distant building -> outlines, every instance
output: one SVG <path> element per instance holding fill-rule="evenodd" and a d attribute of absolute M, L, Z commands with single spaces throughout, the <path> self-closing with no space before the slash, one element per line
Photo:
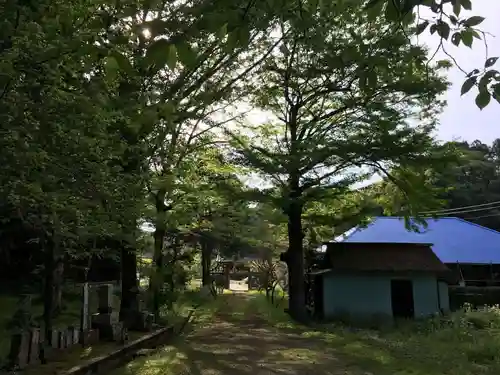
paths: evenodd
<path fill-rule="evenodd" d="M 310 273 L 314 287 L 314 314 L 319 317 L 328 319 L 347 315 L 352 318 L 368 318 L 376 316 L 385 319 L 392 319 L 396 317 L 415 318 L 423 317 L 449 311 L 448 283 L 451 272 L 438 258 L 433 252 L 429 244 L 387 243 L 358 243 L 338 242 L 327 244 L 327 250 L 321 265 Z"/>
<path fill-rule="evenodd" d="M 426 219 L 426 227 L 413 221 L 417 231 L 410 231 L 406 229 L 403 218 L 397 217 L 377 217 L 366 228 L 357 228 L 335 239 L 339 241 L 351 243 L 368 242 L 378 243 L 382 242 L 405 243 L 427 243 L 432 244 L 432 250 L 442 262 L 455 272 L 456 280 L 463 284 L 471 286 L 485 286 L 500 285 L 500 232 L 454 217 L 444 217 L 433 219 Z"/>

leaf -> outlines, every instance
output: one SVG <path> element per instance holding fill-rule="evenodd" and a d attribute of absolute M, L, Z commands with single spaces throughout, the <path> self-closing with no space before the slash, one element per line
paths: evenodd
<path fill-rule="evenodd" d="M 250 40 L 250 30 L 246 27 L 242 27 L 239 29 L 238 36 L 238 41 L 240 46 L 247 46 Z"/>
<path fill-rule="evenodd" d="M 413 10 L 416 5 L 417 4 L 413 1 L 402 1 L 401 4 L 400 13 L 404 15 L 413 14 L 412 10 Z"/>
<path fill-rule="evenodd" d="M 500 103 L 500 84 L 496 84 L 492 86 L 493 92 L 493 96 L 498 103 Z"/>
<path fill-rule="evenodd" d="M 434 25 L 431 25 L 430 30 L 431 35 L 435 33 L 437 29 L 437 28 L 436 24 L 432 24 Z"/>
<path fill-rule="evenodd" d="M 497 80 L 495 81 L 500 81 L 500 79 L 499 72 L 495 70 L 491 69 L 493 70 L 488 70 L 484 75 L 484 76 L 489 77 L 490 80 L 493 79 Z"/>
<path fill-rule="evenodd" d="M 377 74 L 375 70 L 372 69 L 367 72 L 366 81 L 367 87 L 371 89 L 375 89 L 377 86 L 377 81 L 378 79 Z"/>
<path fill-rule="evenodd" d="M 471 77 L 471 76 L 479 74 L 480 71 L 478 69 L 474 69 L 474 70 L 467 74 L 467 77 Z"/>
<path fill-rule="evenodd" d="M 151 43 L 146 52 L 145 58 L 148 63 L 157 65 L 158 67 L 162 67 L 165 65 L 167 58 L 167 52 L 169 45 L 168 41 L 165 39 L 158 39 Z"/>
<path fill-rule="evenodd" d="M 437 26 L 437 32 L 440 37 L 446 40 L 448 39 L 450 32 L 450 27 L 447 23 L 443 22 L 440 22 Z"/>
<path fill-rule="evenodd" d="M 182 42 L 178 44 L 177 45 L 177 54 L 180 61 L 185 65 L 189 67 L 193 65 L 196 61 L 197 59 L 197 55 L 196 53 L 187 42 Z"/>
<path fill-rule="evenodd" d="M 466 29 L 461 32 L 461 38 L 464 44 L 470 48 L 472 47 L 473 39 L 473 35 L 470 29 Z"/>
<path fill-rule="evenodd" d="M 120 69 L 124 72 L 129 75 L 133 75 L 134 73 L 134 69 L 128 58 L 121 53 L 117 51 L 113 51 L 110 55 L 111 56 L 115 59 Z"/>
<path fill-rule="evenodd" d="M 227 29 L 228 26 L 226 22 L 225 24 L 223 24 L 217 32 L 217 37 L 221 39 L 224 39 L 227 34 L 228 34 Z"/>
<path fill-rule="evenodd" d="M 165 34 L 169 28 L 169 23 L 161 19 L 157 18 L 147 22 L 143 24 L 143 27 L 141 27 L 140 31 L 143 32 L 146 30 L 150 33 L 151 37 L 154 38 L 157 36 Z"/>
<path fill-rule="evenodd" d="M 439 60 L 438 62 L 437 60 L 436 66 L 439 68 L 443 68 L 448 69 L 452 67 L 453 66 L 449 60 Z"/>
<path fill-rule="evenodd" d="M 170 102 L 166 102 L 161 105 L 158 110 L 163 119 L 167 119 L 171 118 L 174 113 L 175 113 L 176 109 L 175 105 Z"/>
<path fill-rule="evenodd" d="M 397 6 L 398 3 L 395 1 L 390 1 L 386 3 L 385 13 L 385 17 L 387 21 L 399 21 L 400 17 L 400 10 Z"/>
<path fill-rule="evenodd" d="M 227 52 L 232 53 L 237 46 L 238 42 L 238 36 L 236 31 L 234 31 L 229 33 L 227 39 L 226 43 L 225 48 Z"/>
<path fill-rule="evenodd" d="M 463 22 L 464 25 L 470 27 L 476 26 L 482 23 L 485 19 L 484 17 L 478 16 L 474 16 L 469 18 Z"/>
<path fill-rule="evenodd" d="M 474 85 L 476 83 L 477 77 L 470 77 L 464 82 L 461 88 L 461 95 L 463 95 L 470 91 L 470 90 Z"/>
<path fill-rule="evenodd" d="M 359 86 L 362 90 L 366 90 L 368 83 L 367 75 L 363 73 L 365 72 L 364 71 L 360 71 L 358 75 L 359 79 Z"/>
<path fill-rule="evenodd" d="M 452 1 L 453 5 L 453 13 L 457 16 L 455 17 L 459 17 L 461 10 L 461 5 L 460 0 L 454 0 Z"/>
<path fill-rule="evenodd" d="M 454 45 L 459 46 L 461 39 L 461 34 L 457 32 L 453 34 L 451 40 Z"/>
<path fill-rule="evenodd" d="M 406 26 L 407 25 L 411 25 L 415 23 L 416 17 L 416 13 L 411 11 L 407 11 L 409 12 L 402 12 L 403 16 L 401 23 Z"/>
<path fill-rule="evenodd" d="M 491 97 L 490 93 L 487 91 L 480 91 L 478 95 L 476 97 L 475 102 L 479 109 L 481 110 L 483 109 L 490 103 Z"/>
<path fill-rule="evenodd" d="M 498 57 L 491 57 L 493 58 L 488 58 L 485 63 L 485 68 L 488 68 L 494 65 L 498 59 Z"/>
<path fill-rule="evenodd" d="M 365 9 L 369 9 L 374 7 L 379 4 L 385 2 L 382 0 L 371 0 L 366 4 Z"/>
<path fill-rule="evenodd" d="M 416 35 L 419 35 L 424 32 L 427 27 L 429 24 L 428 20 L 423 22 L 417 25 L 416 31 Z"/>
<path fill-rule="evenodd" d="M 491 75 L 486 75 L 486 74 L 482 76 L 478 84 L 479 90 L 482 91 L 487 91 L 487 86 L 491 80 Z"/>
<path fill-rule="evenodd" d="M 177 49 L 175 45 L 173 44 L 171 44 L 168 49 L 168 54 L 166 63 L 171 70 L 174 70 L 176 66 L 177 62 Z"/>
<path fill-rule="evenodd" d="M 384 0 L 373 0 L 368 3 L 366 7 L 368 20 L 373 21 L 375 20 L 382 14 L 385 2 Z"/>
<path fill-rule="evenodd" d="M 115 78 L 120 68 L 118 63 L 116 59 L 112 56 L 107 56 L 106 58 L 105 56 L 104 67 L 105 71 L 108 78 L 113 79 Z"/>
<path fill-rule="evenodd" d="M 469 10 L 471 10 L 472 7 L 471 0 L 460 0 L 460 3 L 464 9 Z"/>

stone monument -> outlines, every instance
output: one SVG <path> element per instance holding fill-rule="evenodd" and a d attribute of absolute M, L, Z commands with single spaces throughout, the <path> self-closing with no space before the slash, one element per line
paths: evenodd
<path fill-rule="evenodd" d="M 92 315 L 91 324 L 91 328 L 99 330 L 99 339 L 102 340 L 115 341 L 120 339 L 123 328 L 123 324 L 119 322 L 119 318 L 117 313 L 113 311 L 113 287 L 110 283 L 99 287 L 98 292 L 98 312 Z"/>

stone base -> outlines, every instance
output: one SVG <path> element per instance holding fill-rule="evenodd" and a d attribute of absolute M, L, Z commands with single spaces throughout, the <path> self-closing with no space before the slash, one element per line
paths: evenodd
<path fill-rule="evenodd" d="M 66 351 L 63 349 L 54 348 L 50 346 L 45 346 L 43 349 L 43 357 L 44 361 L 50 361 L 59 357 Z"/>
<path fill-rule="evenodd" d="M 96 313 L 91 316 L 91 324 L 93 329 L 95 325 L 96 326 L 107 325 L 111 325 L 118 322 L 119 318 L 117 313 Z"/>
<path fill-rule="evenodd" d="M 126 332 L 126 328 L 124 328 L 124 326 L 122 322 L 120 322 L 112 325 L 112 340 L 115 342 L 123 342 L 125 341 L 124 336 Z"/>
<path fill-rule="evenodd" d="M 144 311 L 132 311 L 124 316 L 124 322 L 126 327 L 130 330 L 144 332 L 148 332 L 152 331 L 154 322 L 154 315 L 148 312 Z"/>
<path fill-rule="evenodd" d="M 85 332 L 82 332 L 80 336 L 80 343 L 84 346 L 89 346 L 98 342 L 99 340 L 99 330 L 95 329 L 92 329 Z"/>
<path fill-rule="evenodd" d="M 99 330 L 99 340 L 113 341 L 115 336 L 114 329 L 114 325 L 119 324 L 118 319 L 118 315 L 115 313 L 106 314 L 101 313 L 97 313 L 92 315 L 91 320 L 91 328 Z"/>

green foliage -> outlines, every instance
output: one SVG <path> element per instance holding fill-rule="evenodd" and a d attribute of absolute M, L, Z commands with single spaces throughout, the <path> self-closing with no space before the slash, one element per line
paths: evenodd
<path fill-rule="evenodd" d="M 314 26 L 305 31 L 300 27 L 285 27 L 281 32 L 287 35 L 281 49 L 261 68 L 259 84 L 254 91 L 254 102 L 263 109 L 272 112 L 277 120 L 257 127 L 251 139 L 239 136 L 234 139 L 240 150 L 241 160 L 274 181 L 275 189 L 268 192 L 281 198 L 273 201 L 286 213 L 289 205 L 295 203 L 307 209 L 316 202 L 323 202 L 331 208 L 329 213 L 339 223 L 350 215 L 357 216 L 363 211 L 363 201 L 350 192 L 354 183 L 365 181 L 376 171 L 389 176 L 400 190 L 408 192 L 422 188 L 419 198 L 430 192 L 424 188 L 426 176 L 422 171 L 444 161 L 431 137 L 432 127 L 441 106 L 436 96 L 447 88 L 436 67 L 430 73 L 425 66 L 426 51 L 421 48 L 407 45 L 403 34 L 380 32 L 391 27 L 380 18 L 368 21 L 365 14 L 349 7 L 342 10 L 326 7 Z M 408 119 L 418 112 L 417 107 L 421 108 L 419 119 L 420 126 L 410 126 Z M 349 210 L 343 212 L 344 206 L 352 206 Z M 370 40 L 370 44 L 364 44 L 362 40 Z M 359 203 L 350 205 L 354 198 Z M 323 216 L 313 214 L 310 218 Z M 398 46 L 396 55 L 394 46 Z"/>
<path fill-rule="evenodd" d="M 375 204 L 362 193 L 353 192 L 352 185 L 364 181 L 376 171 L 386 174 L 396 190 L 404 193 L 402 202 L 418 200 L 420 208 L 434 205 L 426 173 L 446 159 L 435 153 L 431 132 L 442 103 L 437 98 L 447 87 L 438 70 L 451 66 L 446 60 L 428 66 L 425 48 L 408 43 L 408 34 L 429 31 L 457 45 L 471 46 L 481 35 L 481 16 L 459 18 L 462 9 L 471 9 L 470 0 L 450 1 L 454 14 L 444 15 L 442 2 L 366 1 L 366 10 L 346 1 L 270 2 L 232 3 L 224 0 L 168 2 L 69 0 L 33 4 L 8 1 L 3 5 L 0 33 L 0 111 L 1 213 L 5 219 L 1 228 L 3 261 L 24 241 L 37 250 L 32 262 L 40 269 L 42 256 L 55 260 L 89 258 L 93 255 L 119 256 L 118 251 L 128 249 L 133 255 L 153 246 L 161 284 L 170 293 L 187 281 L 183 278 L 201 238 L 209 238 L 219 253 L 228 256 L 256 252 L 269 257 L 286 248 L 286 215 L 298 207 L 302 217 L 306 246 L 310 249 L 343 228 L 371 213 Z M 500 102 L 500 86 L 495 57 L 490 57 L 481 68 L 470 73 L 462 90 L 463 95 L 478 86 L 477 105 L 483 109 L 493 98 Z M 274 117 L 248 135 L 240 124 L 239 104 L 250 98 L 254 107 L 270 112 Z M 269 189 L 249 189 L 240 179 L 250 170 L 273 182 Z M 143 221 L 155 223 L 155 242 L 145 244 L 137 227 Z M 415 20 L 413 9 L 421 4 L 441 16 L 433 20 Z M 238 148 L 240 166 L 228 163 Z M 97 243 L 109 241 L 117 243 L 113 251 Z M 50 262 L 46 262 L 44 274 L 50 284 Z M 136 274 L 133 267 L 125 273 L 133 283 Z M 227 133 L 242 133 L 228 143 Z M 9 239 L 13 232 L 22 233 L 14 242 Z M 394 31 L 394 22 L 403 26 Z M 408 205 L 408 213 L 417 205 Z"/>
<path fill-rule="evenodd" d="M 500 140 L 496 140 L 489 146 L 479 141 L 458 143 L 452 143 L 453 147 L 459 151 L 460 155 L 459 159 L 434 175 L 431 182 L 438 189 L 436 198 L 442 201 L 444 210 L 452 210 L 448 215 L 456 216 L 496 230 L 500 230 L 500 216 L 495 204 L 489 206 L 479 207 L 472 211 L 460 208 L 500 201 L 500 178 L 498 165 L 499 161 L 498 153 Z"/>
<path fill-rule="evenodd" d="M 366 2 L 365 10 L 373 17 L 377 17 L 383 8 L 386 20 L 394 24 L 403 26 L 415 23 L 416 17 L 415 34 L 420 35 L 428 29 L 431 35 L 436 34 L 440 39 L 439 47 L 446 55 L 450 56 L 443 44 L 448 40 L 451 33 L 451 42 L 456 46 L 460 46 L 462 42 L 466 47 L 472 48 L 475 39 L 487 41 L 487 33 L 478 28 L 486 18 L 480 16 L 460 17 L 462 9 L 472 10 L 472 0 L 451 0 L 447 1 L 433 0 L 419 0 L 415 1 L 403 0 L 373 0 Z M 489 104 L 491 95 L 497 98 L 494 86 L 500 79 L 500 73 L 494 69 L 490 69 L 497 61 L 497 57 L 487 57 L 483 69 L 478 69 L 468 75 L 464 86 L 469 88 L 462 91 L 462 95 L 472 88 L 471 83 L 476 84 L 469 79 L 473 75 L 483 80 L 483 85 L 478 85 L 479 93 L 476 97 L 475 103 L 481 110 Z M 433 19 L 420 16 L 424 13 L 421 8 L 428 10 L 434 14 Z"/>

